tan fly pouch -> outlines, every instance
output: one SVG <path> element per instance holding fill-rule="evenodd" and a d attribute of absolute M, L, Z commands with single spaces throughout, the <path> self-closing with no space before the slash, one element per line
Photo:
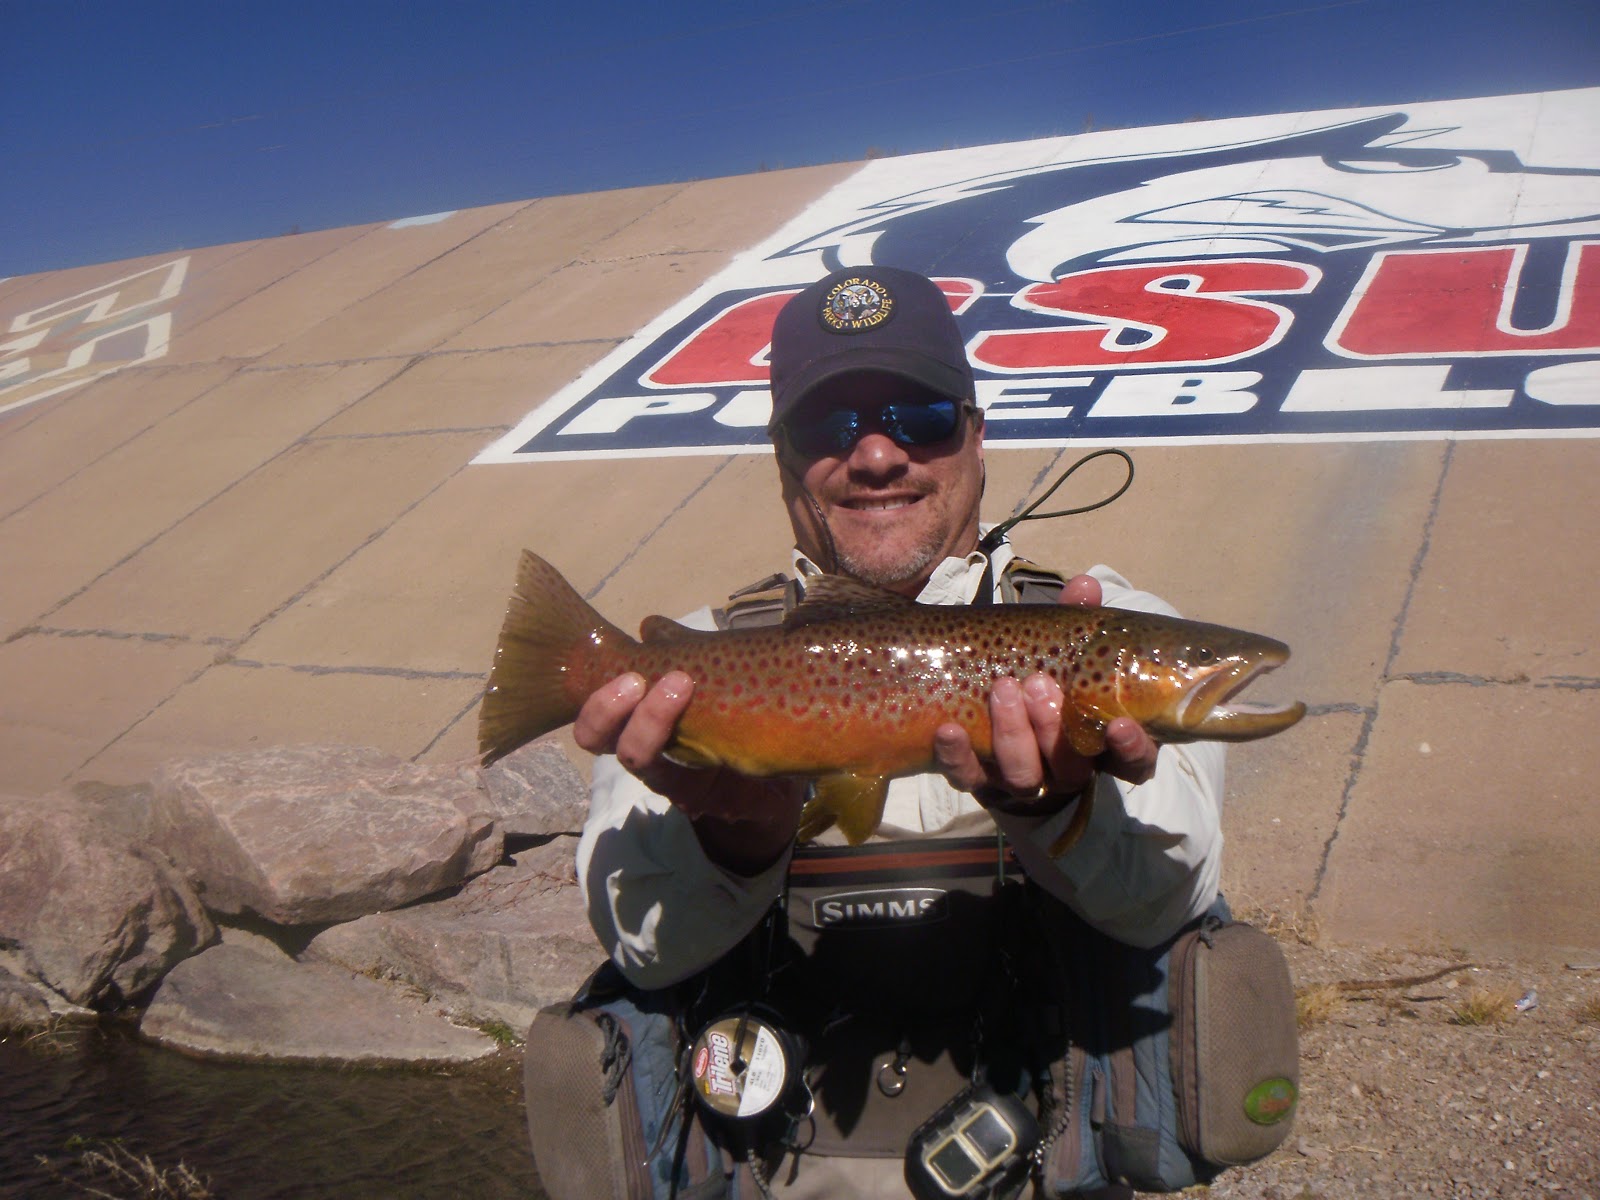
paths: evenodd
<path fill-rule="evenodd" d="M 536 1168 L 550 1200 L 709 1200 L 726 1195 L 727 1175 L 720 1152 L 708 1139 L 699 1121 L 684 1129 L 676 1073 L 677 1038 L 673 1011 L 666 995 L 629 989 L 610 968 L 601 968 L 573 1001 L 540 1009 L 529 1030 L 524 1050 L 524 1083 L 529 1132 Z"/>
<path fill-rule="evenodd" d="M 1173 1023 L 1170 1033 L 1171 1070 L 1176 1094 L 1179 1142 L 1194 1156 L 1220 1167 L 1246 1164 L 1267 1155 L 1285 1140 L 1291 1128 L 1298 1094 L 1298 1035 L 1292 982 L 1283 952 L 1270 936 L 1246 923 L 1207 923 L 1181 937 L 1172 949 L 1169 984 Z"/>
<path fill-rule="evenodd" d="M 602 1060 L 618 1061 L 617 1031 L 566 1005 L 541 1010 L 530 1030 L 525 1058 L 525 1092 L 530 1136 L 537 1170 L 549 1195 L 558 1200 L 649 1200 L 652 1190 L 632 1082 L 626 1078 L 626 1063 L 610 1078 Z"/>

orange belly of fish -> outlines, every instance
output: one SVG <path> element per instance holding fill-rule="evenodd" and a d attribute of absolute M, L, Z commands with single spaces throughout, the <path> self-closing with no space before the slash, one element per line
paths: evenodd
<path fill-rule="evenodd" d="M 856 692 L 821 698 L 799 689 L 757 696 L 704 682 L 697 684 L 694 700 L 678 726 L 678 741 L 745 774 L 760 776 L 825 774 L 839 771 L 886 777 L 912 774 L 932 767 L 935 731 L 944 723 L 954 721 L 966 728 L 980 757 L 990 752 L 990 723 L 983 705 L 965 703 L 950 707 L 935 705 L 903 695 Z"/>

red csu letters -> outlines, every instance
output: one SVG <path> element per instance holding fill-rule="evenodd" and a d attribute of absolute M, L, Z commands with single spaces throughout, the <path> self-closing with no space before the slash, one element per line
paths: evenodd
<path fill-rule="evenodd" d="M 969 353 L 978 371 L 1004 375 L 1168 369 L 1245 361 L 1281 342 L 1295 318 L 1293 311 L 1264 297 L 1311 293 L 1324 278 L 1319 268 L 1300 262 L 1252 257 L 1097 267 L 1022 287 L 1011 303 L 1025 315 L 1016 327 L 979 330 L 969 341 Z M 1525 245 L 1378 252 L 1325 335 L 1325 348 L 1343 359 L 1379 360 L 1600 352 L 1600 242 L 1573 242 L 1554 297 L 1533 297 L 1535 308 L 1550 315 L 1542 328 L 1518 329 L 1510 316 L 1528 252 Z M 745 297 L 724 309 L 684 339 L 641 379 L 651 389 L 765 386 L 771 326 L 777 312 L 796 289 Z M 975 280 L 945 279 L 938 281 L 958 313 L 970 308 L 981 291 Z"/>

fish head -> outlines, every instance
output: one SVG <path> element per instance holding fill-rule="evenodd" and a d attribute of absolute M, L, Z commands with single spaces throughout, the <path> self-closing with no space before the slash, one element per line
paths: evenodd
<path fill-rule="evenodd" d="M 1283 664 L 1290 656 L 1289 647 L 1276 639 L 1222 626 L 1142 615 L 1125 623 L 1121 629 L 1105 629 L 1100 635 L 1116 641 L 1113 714 L 1133 717 L 1159 742 L 1186 742 L 1198 740 L 1244 741 L 1269 736 L 1291 727 L 1305 715 L 1303 702 L 1276 705 L 1242 700 L 1238 697 L 1257 677 Z"/>

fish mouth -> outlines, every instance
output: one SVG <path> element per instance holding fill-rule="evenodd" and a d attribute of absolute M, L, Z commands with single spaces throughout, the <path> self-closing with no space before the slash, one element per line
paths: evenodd
<path fill-rule="evenodd" d="M 1289 658 L 1288 648 L 1279 643 L 1270 650 L 1252 659 L 1236 660 L 1218 670 L 1182 697 L 1174 714 L 1174 723 L 1186 737 L 1209 740 L 1244 741 L 1269 736 L 1293 726 L 1306 714 L 1304 702 L 1276 704 L 1236 699 L 1259 676 L 1274 669 Z"/>

